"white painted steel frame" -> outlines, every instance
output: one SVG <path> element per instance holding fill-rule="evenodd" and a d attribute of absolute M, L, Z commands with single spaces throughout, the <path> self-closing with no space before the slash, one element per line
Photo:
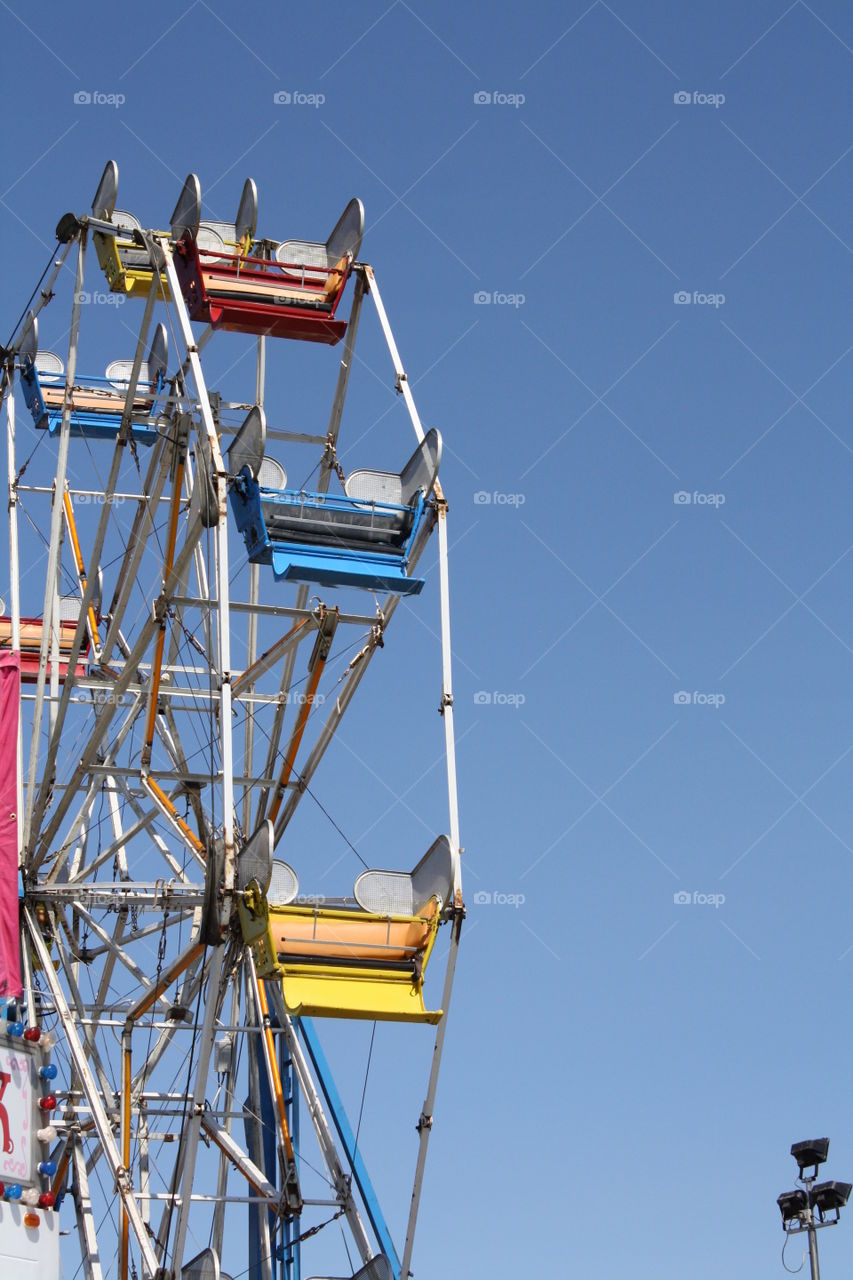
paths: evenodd
<path fill-rule="evenodd" d="M 258 566 L 251 566 L 248 602 L 234 611 L 248 614 L 247 673 L 232 673 L 226 469 L 199 355 L 213 331 L 194 337 L 166 238 L 145 235 L 154 271 L 142 319 L 121 427 L 113 454 L 71 652 L 61 658 L 74 673 L 86 634 L 86 617 L 95 589 L 129 434 L 132 406 L 162 271 L 168 283 L 184 354 L 170 399 L 177 409 L 189 404 L 183 379 L 193 382 L 191 426 L 212 469 L 218 519 L 213 528 L 215 596 L 205 603 L 207 572 L 200 542 L 204 529 L 197 513 L 187 520 L 175 561 L 161 585 L 161 597 L 181 619 L 184 608 L 203 606 L 203 642 L 197 648 L 216 687 L 165 687 L 155 726 L 168 760 L 156 772 L 179 792 L 184 780 L 211 784 L 222 810 L 204 819 L 222 827 L 225 880 L 218 907 L 224 940 L 181 978 L 176 1007 L 208 991 L 202 1023 L 191 1021 L 197 1052 L 191 1103 L 174 1159 L 170 1194 L 150 1191 L 151 1147 L 158 1137 L 148 1124 L 163 1091 L 146 1095 L 144 1085 L 174 1040 L 178 1025 L 161 1022 L 171 1003 L 160 993 L 156 1043 L 130 1083 L 130 1114 L 137 1116 L 139 1190 L 135 1193 L 112 1134 L 118 1115 L 115 1089 L 98 1043 L 98 1031 L 121 1021 L 110 1017 L 111 978 L 119 966 L 144 991 L 154 985 L 127 947 L 156 933 L 157 924 L 127 930 L 128 911 L 163 914 L 162 937 L 170 940 L 173 927 L 199 927 L 205 898 L 156 829 L 163 809 L 145 807 L 133 787 L 137 772 L 117 763 L 145 707 L 152 669 L 146 658 L 159 625 L 152 615 L 126 643 L 121 628 L 167 481 L 172 455 L 164 437 L 154 445 L 102 641 L 104 665 L 121 654 L 112 679 L 58 680 L 57 588 L 70 434 L 71 395 L 76 369 L 87 232 L 81 223 L 59 451 L 54 483 L 38 679 L 33 697 L 33 726 L 26 787 L 19 767 L 19 811 L 25 814 L 24 864 L 32 895 L 60 914 L 58 974 L 29 904 L 24 913 L 27 931 L 65 1035 L 73 1066 L 69 1106 L 79 1094 L 99 1143 L 87 1166 L 81 1136 L 70 1137 L 70 1157 L 78 1226 L 86 1275 L 101 1280 L 88 1174 L 101 1158 L 106 1162 L 133 1232 L 145 1276 L 166 1265 L 172 1206 L 178 1211 L 168 1266 L 179 1273 L 194 1203 L 216 1203 L 214 1238 L 222 1249 L 225 1204 L 247 1199 L 228 1194 L 228 1168 L 234 1164 L 269 1201 L 270 1185 L 232 1136 L 233 1060 L 221 1123 L 205 1109 L 214 1036 L 223 1029 L 219 1013 L 231 983 L 231 1024 L 239 1010 L 240 969 L 226 940 L 236 886 L 235 785 L 241 785 L 242 839 L 262 820 L 272 787 L 300 640 L 316 635 L 316 611 L 308 607 L 309 587 L 299 586 L 294 607 L 261 604 Z M 323 440 L 318 490 L 325 493 L 337 463 L 337 445 L 363 300 L 372 297 L 416 438 L 425 435 L 372 269 L 357 263 L 353 303 L 325 438 L 287 432 L 272 433 L 285 439 Z M 279 814 L 275 836 L 281 837 L 350 703 L 401 599 L 391 594 L 374 618 L 343 614 L 340 621 L 370 627 L 366 643 L 353 661 Z M 323 1158 L 363 1262 L 374 1254 L 319 1095 L 278 991 L 269 989 Z M 451 668 L 447 504 L 437 483 L 433 520 L 425 525 L 409 560 L 413 571 L 436 523 L 438 527 L 442 671 L 440 708 L 444 721 L 450 841 L 460 854 Z M 402 1269 L 408 1275 L 464 910 L 458 871 L 453 891 L 450 952 L 426 1095 L 418 1127 L 420 1135 Z M 278 699 L 254 693 L 258 617 L 272 614 L 310 623 L 292 642 L 279 642 L 282 674 Z M 176 717 L 186 711 L 181 701 L 217 706 L 219 765 L 213 777 L 190 770 Z M 20 643 L 20 582 L 14 388 L 6 370 L 12 641 Z M 96 700 L 91 734 L 69 782 L 56 783 L 66 718 L 82 695 Z M 134 880 L 128 845 L 146 832 L 172 878 L 154 883 Z M 196 1153 L 203 1132 L 221 1151 L 215 1196 L 193 1193 Z M 277 701 L 264 772 L 253 777 L 255 721 L 258 709 Z M 80 926 L 99 943 L 86 949 L 87 963 L 100 960 L 100 980 L 91 999 L 80 989 Z M 92 857 L 88 849 L 94 803 L 105 794 L 112 840 Z M 235 772 L 231 705 L 243 701 L 246 711 L 243 774 Z M 255 402 L 263 403 L 267 352 L 263 337 L 257 343 Z M 179 667 L 177 622 L 163 671 L 197 673 L 206 667 Z M 149 1204 L 165 1197 L 167 1203 L 153 1244 L 148 1225 Z M 38 778 L 40 727 L 47 703 L 50 719 L 47 755 Z M 119 880 L 95 885 L 91 876 L 113 858 Z M 245 1001 L 243 1030 L 255 1033 L 254 997 Z M 250 951 L 242 960 L 249 992 L 258 984 Z M 112 934 L 92 912 L 117 911 Z M 191 565 L 202 588 L 197 597 L 188 589 Z M 46 695 L 49 646 L 54 688 Z M 188 469 L 187 496 L 200 479 Z M 66 831 L 59 850 L 52 847 L 61 830 Z M 47 494 L 48 486 L 20 486 Z M 117 716 L 118 734 L 107 737 Z"/>

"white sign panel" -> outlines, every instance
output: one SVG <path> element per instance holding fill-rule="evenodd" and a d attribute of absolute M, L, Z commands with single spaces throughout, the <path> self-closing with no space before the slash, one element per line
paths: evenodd
<path fill-rule="evenodd" d="M 25 1185 L 38 1183 L 35 1166 L 35 1129 L 37 1124 L 39 1095 L 35 1048 L 20 1039 L 13 1041 L 7 1039 L 0 1043 L 0 1181 Z"/>
<path fill-rule="evenodd" d="M 11 1280 L 59 1280 L 59 1215 L 54 1211 L 37 1210 L 38 1226 L 27 1226 L 23 1218 L 27 1210 L 18 1203 L 13 1204 L 0 1200 L 0 1271 Z"/>

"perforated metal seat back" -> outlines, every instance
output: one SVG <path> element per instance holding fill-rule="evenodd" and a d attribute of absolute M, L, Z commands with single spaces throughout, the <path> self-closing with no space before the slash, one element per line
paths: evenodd
<path fill-rule="evenodd" d="M 364 469 L 353 471 L 344 484 L 346 495 L 354 500 L 412 506 L 419 491 L 428 496 L 435 484 L 441 457 L 441 437 L 437 430 L 432 428 L 417 447 L 400 474 Z"/>
<path fill-rule="evenodd" d="M 196 237 L 196 243 L 199 249 L 213 252 L 222 251 L 222 257 L 229 257 L 236 253 L 236 229 L 234 224 L 224 222 L 204 220 L 200 223 Z M 204 263 L 209 263 L 211 259 L 205 259 Z"/>
<path fill-rule="evenodd" d="M 123 392 L 127 391 L 134 362 L 129 359 L 122 359 L 111 362 L 106 368 L 106 378 L 115 389 Z M 139 377 L 137 383 L 137 389 L 144 392 L 148 390 L 150 385 L 150 373 L 147 361 L 142 361 L 140 368 Z"/>
<path fill-rule="evenodd" d="M 344 489 L 347 496 L 356 500 L 396 505 L 402 505 L 402 490 L 401 479 L 398 474 L 363 469 L 352 472 L 345 482 Z"/>
<path fill-rule="evenodd" d="M 201 1253 L 183 1265 L 181 1269 L 181 1280 L 229 1280 L 220 1271 L 219 1260 L 215 1251 L 211 1248 L 207 1248 Z"/>
<path fill-rule="evenodd" d="M 432 897 L 437 897 L 444 906 L 449 901 L 453 885 L 455 856 L 452 850 L 449 839 L 446 835 L 441 835 L 433 844 L 411 873 L 414 897 L 415 911 L 420 910 Z"/>
<path fill-rule="evenodd" d="M 37 353 L 35 360 L 35 367 L 39 374 L 49 377 L 57 377 L 64 374 L 64 362 L 57 354 L 48 351 Z"/>
<path fill-rule="evenodd" d="M 354 896 L 363 909 L 372 913 L 410 916 L 414 914 L 412 877 L 408 873 L 380 870 L 369 870 L 362 873 L 357 879 L 354 886 Z"/>
<path fill-rule="evenodd" d="M 353 259 L 357 258 L 361 247 L 364 225 L 364 209 L 361 201 L 355 197 L 348 204 L 327 241 L 327 250 L 331 258 L 336 261 L 346 253 L 351 255 Z"/>
<path fill-rule="evenodd" d="M 260 465 L 258 477 L 258 482 L 261 487 L 277 490 L 283 490 L 286 486 L 286 472 L 279 462 L 272 458 L 264 457 Z"/>
<path fill-rule="evenodd" d="M 76 622 L 79 616 L 80 611 L 81 599 L 77 596 L 62 596 L 59 601 L 59 615 L 60 621 L 67 622 Z"/>
<path fill-rule="evenodd" d="M 439 470 L 442 450 L 442 442 L 440 434 L 435 428 L 431 428 L 408 461 L 401 474 L 402 500 L 406 506 L 412 503 L 418 491 L 422 491 L 427 497 L 433 489 Z"/>
<path fill-rule="evenodd" d="M 302 268 L 299 274 L 306 284 L 323 286 L 327 279 L 327 271 L 336 265 L 337 260 L 331 258 L 324 244 L 293 240 L 280 244 L 275 252 L 276 262 Z M 313 271 L 304 268 L 320 268 Z"/>
<path fill-rule="evenodd" d="M 123 230 L 131 232 L 142 229 L 140 220 L 131 213 L 123 210 L 114 210 L 111 220 L 114 224 Z"/>
<path fill-rule="evenodd" d="M 267 899 L 271 906 L 284 906 L 293 901 L 297 896 L 299 887 L 298 878 L 295 871 L 285 862 L 273 859 L 272 868 L 272 873 L 267 894 Z"/>

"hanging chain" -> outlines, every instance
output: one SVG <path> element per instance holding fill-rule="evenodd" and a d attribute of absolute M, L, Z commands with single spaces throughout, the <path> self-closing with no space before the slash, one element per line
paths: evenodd
<path fill-rule="evenodd" d="M 159 982 L 166 953 L 166 932 L 168 920 L 168 911 L 165 911 L 163 919 L 163 924 L 158 945 L 157 966 L 155 985 Z"/>

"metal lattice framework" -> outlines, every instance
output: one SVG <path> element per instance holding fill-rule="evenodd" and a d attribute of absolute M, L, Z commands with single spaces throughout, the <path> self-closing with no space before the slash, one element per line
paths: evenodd
<path fill-rule="evenodd" d="M 302 1250 L 324 1240 L 323 1225 L 345 1226 L 353 1272 L 366 1277 L 408 1277 L 462 920 L 452 697 L 446 501 L 437 480 L 409 556 L 409 574 L 437 534 L 440 594 L 441 690 L 453 884 L 440 907 L 449 947 L 415 1151 L 394 1153 L 398 1167 L 415 1160 L 411 1207 L 399 1258 L 352 1132 L 314 1024 L 288 1005 L 288 980 L 266 966 L 245 921 L 262 917 L 264 858 L 287 847 L 287 830 L 393 619 L 401 597 L 333 588 L 270 583 L 270 569 L 246 561 L 229 506 L 228 446 L 248 408 L 263 406 L 267 361 L 276 357 L 277 340 L 258 333 L 253 403 L 229 403 L 208 391 L 201 357 L 216 328 L 194 332 L 175 265 L 175 236 L 139 230 L 135 242 L 151 277 L 143 301 L 121 311 L 141 317 L 132 367 L 128 361 L 117 432 L 97 445 L 102 481 L 84 488 L 69 481 L 79 389 L 77 358 L 91 238 L 117 236 L 110 218 L 65 216 L 58 229 L 60 245 L 36 302 L 5 352 L 3 391 L 6 406 L 11 587 L 6 646 L 24 654 L 19 769 L 23 1019 L 56 1031 L 60 1085 L 50 1148 L 58 1213 L 76 1221 L 80 1266 L 67 1255 L 65 1275 L 217 1276 L 236 1232 L 245 1240 L 246 1205 L 255 1206 L 249 1247 L 231 1251 L 258 1280 L 301 1280 Z M 337 447 L 363 304 L 372 299 L 417 442 L 425 436 L 372 269 L 355 261 L 353 297 L 325 436 L 269 430 L 268 438 L 319 450 L 318 494 L 327 494 L 338 472 Z M 34 454 L 22 427 L 20 389 L 40 314 L 75 268 L 67 358 L 56 394 L 57 431 L 40 433 Z M 166 317 L 173 342 L 155 418 L 138 401 L 158 315 Z M 134 432 L 145 419 L 154 443 L 140 450 Z"/>

